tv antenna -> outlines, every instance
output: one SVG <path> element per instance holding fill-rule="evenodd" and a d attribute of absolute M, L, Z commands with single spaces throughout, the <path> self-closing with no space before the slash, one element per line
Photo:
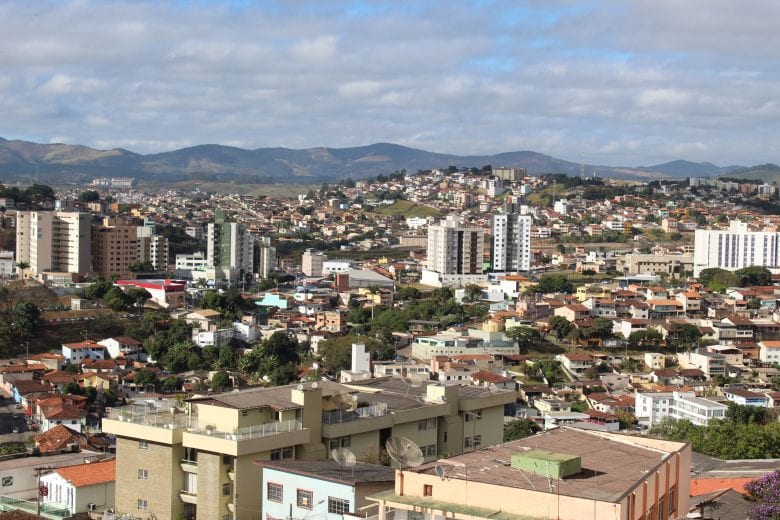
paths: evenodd
<path fill-rule="evenodd" d="M 347 448 L 335 448 L 331 450 L 331 457 L 339 464 L 340 468 L 340 473 L 343 474 L 343 470 L 344 466 L 352 468 L 352 472 L 354 473 L 354 466 L 356 465 L 357 461 L 355 454 L 351 450 Z"/>
<path fill-rule="evenodd" d="M 406 467 L 415 467 L 421 465 L 424 461 L 424 456 L 418 445 L 408 438 L 401 436 L 391 436 L 385 443 L 386 450 L 391 458 L 399 464 L 401 471 Z"/>

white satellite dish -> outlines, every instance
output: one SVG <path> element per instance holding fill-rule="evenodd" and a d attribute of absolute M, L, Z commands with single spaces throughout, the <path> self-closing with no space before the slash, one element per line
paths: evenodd
<path fill-rule="evenodd" d="M 410 386 L 414 388 L 418 388 L 422 386 L 423 382 L 423 378 L 417 373 L 413 373 L 408 377 L 409 383 Z"/>
<path fill-rule="evenodd" d="M 424 462 L 424 456 L 418 445 L 406 437 L 400 436 L 392 436 L 385 442 L 385 447 L 390 457 L 398 463 L 401 469 L 405 467 L 413 467 L 418 466 Z"/>
<path fill-rule="evenodd" d="M 498 391 L 498 387 L 495 383 L 491 383 L 488 387 L 489 392 L 491 393 L 495 393 Z"/>
<path fill-rule="evenodd" d="M 355 454 L 351 450 L 347 448 L 336 448 L 331 450 L 331 457 L 339 464 L 341 472 L 345 466 L 352 468 L 356 465 L 357 461 Z"/>
<path fill-rule="evenodd" d="M 304 385 L 302 384 L 298 384 L 297 387 L 296 387 L 298 391 L 303 391 L 304 389 Z"/>
<path fill-rule="evenodd" d="M 442 465 L 438 464 L 435 467 L 435 471 L 437 475 L 438 476 L 443 480 L 445 479 L 446 475 L 446 470 Z"/>
<path fill-rule="evenodd" d="M 311 388 L 314 389 L 318 388 L 318 386 L 319 386 L 317 382 L 313 382 L 311 385 Z"/>

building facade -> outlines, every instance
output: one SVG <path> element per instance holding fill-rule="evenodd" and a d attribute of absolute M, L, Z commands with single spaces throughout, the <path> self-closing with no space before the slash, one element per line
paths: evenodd
<path fill-rule="evenodd" d="M 484 270 L 484 229 L 478 228 L 461 226 L 457 216 L 449 215 L 437 225 L 430 225 L 428 229 L 427 252 L 427 271 L 436 274 L 441 280 L 448 279 L 447 285 L 453 285 L 453 281 L 461 280 L 468 283 L 482 277 Z M 423 283 L 428 283 L 424 271 L 423 276 Z"/>
<path fill-rule="evenodd" d="M 85 276 L 91 272 L 91 222 L 89 213 L 38 211 L 18 211 L 17 215 L 16 232 L 16 264 L 24 262 L 29 265 L 27 272 L 33 278 L 44 272 L 78 273 Z"/>
<path fill-rule="evenodd" d="M 139 261 L 139 250 L 136 224 L 119 218 L 111 217 L 105 217 L 100 225 L 92 227 L 92 271 L 107 280 L 114 278 L 134 278 L 134 273 L 129 267 Z"/>
<path fill-rule="evenodd" d="M 209 268 L 221 271 L 224 275 L 221 279 L 225 279 L 232 283 L 237 283 L 253 271 L 254 243 L 251 236 L 241 224 L 227 221 L 223 210 L 217 209 L 215 213 L 215 222 L 207 224 L 207 260 Z"/>
<path fill-rule="evenodd" d="M 493 217 L 492 222 L 493 235 L 492 240 L 492 270 L 496 272 L 526 272 L 530 270 L 531 250 L 531 236 L 530 232 L 532 221 L 531 216 L 512 212 L 498 214 Z"/>
<path fill-rule="evenodd" d="M 770 268 L 777 267 L 780 247 L 780 233 L 768 231 L 750 231 L 747 224 L 739 221 L 731 221 L 729 230 L 721 230 L 699 229 L 695 231 L 693 276 L 698 277 L 702 270 L 709 268 L 719 268 L 731 271 L 752 266 L 760 266 Z"/>

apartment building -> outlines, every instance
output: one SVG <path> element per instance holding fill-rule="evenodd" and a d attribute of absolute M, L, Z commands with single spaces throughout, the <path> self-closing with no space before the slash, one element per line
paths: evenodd
<path fill-rule="evenodd" d="M 215 222 L 207 224 L 207 257 L 208 267 L 215 270 L 215 278 L 233 283 L 239 282 L 245 275 L 253 272 L 254 242 L 251 236 L 242 224 L 227 221 L 224 210 L 219 209 L 215 211 Z"/>
<path fill-rule="evenodd" d="M 390 436 L 399 435 L 410 438 L 420 446 L 426 461 L 502 442 L 503 406 L 515 400 L 514 392 L 494 391 L 477 387 L 443 386 L 427 382 L 417 386 L 397 377 L 356 382 L 345 385 L 328 382 L 244 390 L 188 400 L 183 413 L 159 412 L 144 405 L 133 405 L 113 411 L 103 422 L 103 430 L 117 437 L 117 511 L 143 518 L 174 519 L 181 517 L 248 520 L 259 518 L 261 513 L 261 495 L 257 489 L 263 477 L 256 461 L 309 460 L 326 460 L 333 448 L 348 447 L 360 458 L 380 449 Z"/>
<path fill-rule="evenodd" d="M 721 403 L 696 396 L 694 392 L 684 392 L 675 391 L 671 392 L 659 392 L 635 393 L 635 415 L 639 420 L 640 424 L 651 426 L 656 424 L 668 416 L 677 419 L 686 419 L 697 425 L 706 426 L 711 419 L 724 419 L 728 407 Z"/>
<path fill-rule="evenodd" d="M 694 255 L 693 276 L 698 277 L 703 269 L 712 268 L 719 268 L 731 271 L 752 266 L 777 267 L 778 263 L 780 243 L 780 234 L 773 231 L 749 231 L 748 224 L 736 220 L 730 222 L 729 230 L 696 229 L 694 240 Z"/>
<path fill-rule="evenodd" d="M 428 226 L 427 257 L 426 269 L 422 273 L 421 282 L 429 285 L 440 286 L 460 286 L 469 283 L 477 283 L 485 280 L 484 269 L 484 230 L 480 228 L 462 226 L 456 215 L 449 215 L 438 224 Z"/>
<path fill-rule="evenodd" d="M 133 222 L 113 217 L 105 217 L 100 225 L 92 227 L 92 271 L 105 279 L 111 279 L 115 276 L 119 278 L 133 278 L 134 274 L 130 269 L 131 264 L 139 262 L 139 251 L 137 230 L 138 226 Z"/>
<path fill-rule="evenodd" d="M 688 444 L 601 432 L 580 430 L 564 426 L 548 432 L 413 468 L 396 473 L 395 490 L 376 493 L 370 497 L 378 504 L 378 520 L 401 519 L 433 520 L 437 518 L 502 519 L 533 519 L 588 520 L 615 519 L 626 520 L 683 518 L 688 512 L 690 480 L 691 450 Z"/>
<path fill-rule="evenodd" d="M 85 275 L 91 272 L 91 222 L 89 213 L 38 211 L 18 211 L 17 215 L 16 230 L 16 264 L 24 262 L 29 265 L 26 274 L 32 278 L 44 272 L 76 273 Z"/>
<path fill-rule="evenodd" d="M 153 226 L 137 226 L 138 262 L 148 262 L 154 270 L 165 270 L 168 268 L 169 256 L 169 242 L 167 238 L 163 236 L 155 234 Z"/>
<path fill-rule="evenodd" d="M 506 213 L 494 215 L 492 219 L 493 236 L 492 241 L 492 268 L 494 272 L 526 272 L 530 270 L 531 248 L 531 237 L 530 232 L 532 220 L 530 215 L 517 213 L 513 210 L 507 209 Z"/>
<path fill-rule="evenodd" d="M 302 254 L 302 273 L 308 276 L 315 277 L 319 277 L 323 276 L 324 262 L 327 261 L 327 255 L 317 250 L 309 248 Z"/>

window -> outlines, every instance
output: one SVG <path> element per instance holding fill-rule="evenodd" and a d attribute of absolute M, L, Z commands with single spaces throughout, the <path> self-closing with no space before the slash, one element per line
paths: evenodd
<path fill-rule="evenodd" d="M 267 484 L 267 499 L 270 501 L 279 502 L 283 502 L 283 485 L 269 482 Z"/>
<path fill-rule="evenodd" d="M 349 513 L 350 504 L 349 500 L 341 499 L 340 498 L 328 497 L 328 513 L 338 514 L 342 514 Z"/>
<path fill-rule="evenodd" d="M 139 440 L 138 443 L 138 449 L 147 450 L 148 448 L 148 441 L 144 440 Z"/>
<path fill-rule="evenodd" d="M 229 455 L 223 455 L 222 461 L 223 465 L 232 465 L 233 463 L 233 456 Z"/>
<path fill-rule="evenodd" d="M 465 422 L 469 422 L 482 419 L 482 410 L 472 410 L 474 411 L 469 411 L 465 412 Z"/>
<path fill-rule="evenodd" d="M 481 445 L 481 435 L 476 435 L 472 437 L 464 437 L 464 447 L 469 448 L 478 449 Z"/>
<path fill-rule="evenodd" d="M 432 496 L 432 485 L 426 484 L 423 487 L 423 495 L 426 496 Z"/>
<path fill-rule="evenodd" d="M 193 464 L 197 462 L 197 450 L 194 448 L 189 447 L 185 447 L 184 450 L 184 458 L 183 460 L 189 463 Z"/>
<path fill-rule="evenodd" d="M 230 483 L 226 483 L 222 485 L 222 495 L 224 496 L 228 496 L 232 495 L 232 484 Z"/>
<path fill-rule="evenodd" d="M 351 444 L 351 437 L 346 436 L 344 437 L 335 438 L 330 440 L 329 445 L 331 450 L 341 448 L 349 448 Z"/>
<path fill-rule="evenodd" d="M 142 499 L 140 497 L 137 501 L 137 509 L 140 510 L 147 510 L 148 508 L 148 503 L 146 499 Z"/>
<path fill-rule="evenodd" d="M 287 447 L 271 451 L 270 456 L 270 460 L 277 460 L 292 459 L 294 456 L 294 451 L 293 447 Z"/>
<path fill-rule="evenodd" d="M 669 491 L 668 496 L 668 515 L 670 516 L 676 511 L 677 501 L 677 485 L 672 485 Z"/>
<path fill-rule="evenodd" d="M 138 469 L 137 476 L 138 474 L 138 479 L 143 480 L 147 480 L 148 478 L 148 471 L 145 469 Z"/>
<path fill-rule="evenodd" d="M 431 418 L 425 419 L 418 422 L 418 431 L 422 431 L 431 429 L 435 429 L 437 424 L 437 420 L 436 416 Z"/>
<path fill-rule="evenodd" d="M 313 492 L 307 490 L 297 489 L 296 499 L 296 503 L 298 507 L 309 509 L 312 509 L 313 505 Z"/>
<path fill-rule="evenodd" d="M 436 456 L 436 444 L 433 444 L 429 445 L 421 446 L 420 449 L 422 453 L 425 457 L 432 457 Z"/>

